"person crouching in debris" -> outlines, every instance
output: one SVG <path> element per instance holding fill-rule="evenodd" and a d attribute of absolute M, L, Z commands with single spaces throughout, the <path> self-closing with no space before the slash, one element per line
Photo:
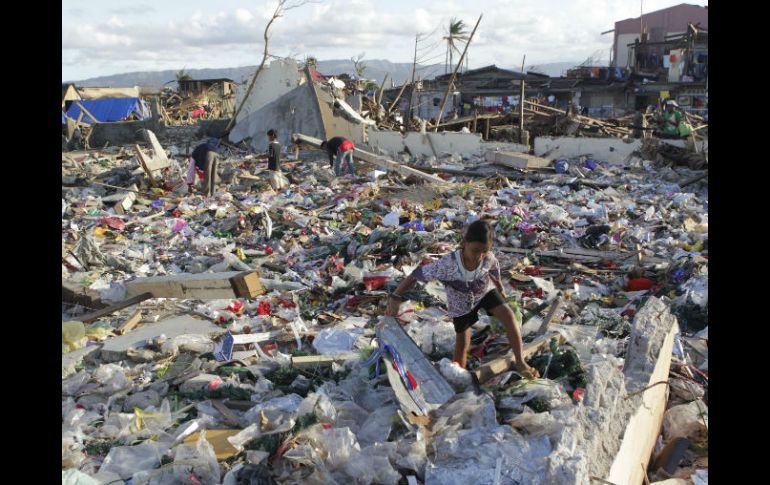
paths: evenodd
<path fill-rule="evenodd" d="M 446 254 L 443 258 L 418 268 L 403 280 L 389 298 L 387 314 L 394 317 L 398 315 L 404 292 L 408 290 L 416 281 L 426 282 L 437 280 L 443 282 L 446 288 L 448 313 L 452 319 L 456 333 L 456 340 L 453 360 L 464 369 L 467 363 L 466 357 L 470 346 L 471 326 L 478 321 L 478 312 L 482 308 L 503 323 L 509 343 L 516 359 L 516 368 L 519 374 L 527 378 L 539 377 L 536 370 L 527 365 L 522 356 L 522 338 L 513 311 L 506 302 L 505 292 L 500 280 L 501 276 L 499 263 L 491 250 L 494 237 L 494 229 L 486 220 L 479 220 L 470 224 L 464 232 L 459 250 Z"/>
<path fill-rule="evenodd" d="M 327 151 L 330 161 L 330 165 L 334 170 L 336 176 L 340 176 L 342 170 L 341 163 L 346 162 L 349 175 L 355 175 L 355 171 L 353 159 L 353 152 L 355 147 L 352 141 L 341 137 L 334 137 L 326 141 L 322 142 L 320 148 Z"/>
<path fill-rule="evenodd" d="M 203 187 L 202 191 L 208 196 L 212 196 L 214 192 L 217 176 L 217 169 L 219 161 L 221 157 L 218 151 L 218 141 L 202 143 L 194 149 L 189 161 L 188 170 L 186 181 L 188 188 L 188 192 L 192 192 L 192 189 L 195 182 L 196 175 L 203 180 Z"/>

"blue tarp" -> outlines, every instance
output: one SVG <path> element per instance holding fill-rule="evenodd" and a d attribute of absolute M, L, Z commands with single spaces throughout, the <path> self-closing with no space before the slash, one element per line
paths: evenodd
<path fill-rule="evenodd" d="M 87 111 L 97 118 L 95 120 L 87 114 L 83 114 L 82 122 L 90 124 L 100 122 L 111 122 L 124 120 L 134 112 L 139 120 L 146 119 L 151 117 L 149 107 L 142 101 L 138 98 L 109 98 L 105 99 L 84 100 L 79 101 Z M 81 110 L 77 103 L 73 103 L 65 115 L 71 118 L 77 120 L 80 115 Z"/>

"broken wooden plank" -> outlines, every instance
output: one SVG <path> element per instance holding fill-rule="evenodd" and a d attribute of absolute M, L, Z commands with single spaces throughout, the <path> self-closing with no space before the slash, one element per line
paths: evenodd
<path fill-rule="evenodd" d="M 136 184 L 132 184 L 128 189 L 124 196 L 124 198 L 117 203 L 114 207 L 116 213 L 121 214 L 125 214 L 127 210 L 131 207 L 136 200 L 137 196 L 138 188 Z"/>
<path fill-rule="evenodd" d="M 261 291 L 252 277 L 246 277 L 251 273 L 258 272 L 222 272 L 220 273 L 201 273 L 195 274 L 183 273 L 175 275 L 140 278 L 125 283 L 128 295 L 134 295 L 144 293 L 150 293 L 156 298 L 209 299 L 224 299 L 237 297 L 250 298 Z M 259 283 L 264 291 L 263 283 L 260 278 Z"/>
<path fill-rule="evenodd" d="M 83 285 L 62 280 L 62 302 L 81 306 L 88 309 L 94 310 L 106 307 L 106 303 L 102 302 L 100 293 Z"/>
<path fill-rule="evenodd" d="M 480 384 L 482 384 L 490 379 L 507 371 L 515 364 L 516 360 L 514 355 L 511 353 L 503 357 L 491 361 L 481 366 L 472 373 Z M 549 343 L 551 339 L 556 338 L 561 344 L 564 340 L 564 337 L 556 331 L 548 334 L 540 336 L 532 342 L 524 345 L 522 352 L 522 358 L 526 360 L 537 352 L 541 348 Z"/>
<path fill-rule="evenodd" d="M 78 320 L 84 323 L 91 323 L 100 318 L 108 315 L 117 311 L 142 302 L 153 297 L 151 293 L 147 292 L 143 292 L 127 298 L 127 299 L 99 310 L 77 317 Z"/>
<path fill-rule="evenodd" d="M 666 406 L 668 394 L 668 385 L 651 385 L 668 379 L 675 336 L 679 326 L 675 323 L 668 333 L 664 341 L 646 390 L 642 394 L 642 401 L 626 427 L 620 448 L 613 461 L 607 480 L 613 483 L 620 483 L 632 485 L 641 485 L 646 474 L 646 469 L 660 431 Z"/>
<path fill-rule="evenodd" d="M 550 167 L 552 163 L 550 160 L 521 152 L 497 151 L 488 151 L 485 155 L 486 160 L 491 163 L 509 168 L 519 169 L 536 168 L 541 168 Z"/>
<path fill-rule="evenodd" d="M 386 366 L 390 383 L 403 407 L 414 414 L 423 415 L 447 402 L 455 393 L 452 388 L 400 325 L 393 317 L 385 316 L 376 328 L 377 339 L 380 345 L 388 344 L 397 350 L 406 369 L 411 373 L 418 385 L 414 391 L 408 391 L 404 385 L 398 373 L 393 369 L 390 359 L 389 354 L 385 354 Z"/>
<path fill-rule="evenodd" d="M 157 183 L 154 178 L 152 167 L 152 161 L 151 157 L 145 155 L 139 145 L 135 143 L 134 147 L 137 157 L 150 182 L 151 186 L 156 187 Z"/>
<path fill-rule="evenodd" d="M 114 332 L 119 335 L 122 335 L 130 331 L 140 322 L 142 315 L 141 310 L 137 310 Z"/>
<path fill-rule="evenodd" d="M 545 334 L 549 325 L 551 320 L 555 315 L 562 303 L 562 299 L 561 296 L 557 296 L 548 311 L 535 335 L 539 336 Z"/>
<path fill-rule="evenodd" d="M 292 356 L 291 360 L 292 366 L 301 369 L 320 367 L 329 367 L 334 363 L 341 364 L 351 358 L 351 354 L 343 355 L 320 355 L 298 356 Z"/>

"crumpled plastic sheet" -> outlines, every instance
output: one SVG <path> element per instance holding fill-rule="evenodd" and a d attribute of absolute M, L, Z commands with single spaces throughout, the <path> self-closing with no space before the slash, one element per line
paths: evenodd
<path fill-rule="evenodd" d="M 493 426 L 497 424 L 495 404 L 491 397 L 485 394 L 476 395 L 472 392 L 467 392 L 455 396 L 449 401 L 434 411 L 434 418 L 433 429 L 434 433 L 439 433 L 446 428 L 463 429 L 473 429 Z"/>
<path fill-rule="evenodd" d="M 425 485 L 464 485 L 470 483 L 482 485 L 505 484 L 509 485 L 538 483 L 538 477 L 542 476 L 547 466 L 547 458 L 553 449 L 546 436 L 524 438 L 508 425 L 495 426 L 460 430 L 455 432 L 451 430 L 434 436 L 433 445 L 436 458 L 425 466 Z"/>
<path fill-rule="evenodd" d="M 257 404 L 244 413 L 244 418 L 251 423 L 260 423 L 260 412 L 270 410 L 279 412 L 292 417 L 296 416 L 300 406 L 304 399 L 297 394 L 290 394 L 288 395 L 279 397 L 263 402 Z"/>
<path fill-rule="evenodd" d="M 350 330 L 335 328 L 326 328 L 321 330 L 313 341 L 313 347 L 317 350 L 319 354 L 324 355 L 340 354 L 345 352 L 349 352 L 353 349 L 353 345 L 364 332 L 358 329 Z"/>
<path fill-rule="evenodd" d="M 205 438 L 205 431 L 202 431 L 195 445 L 195 446 L 184 444 L 175 448 L 175 453 L 173 471 L 174 477 L 184 483 L 188 482 L 192 473 L 201 485 L 216 485 L 220 483 L 220 468 L 213 447 Z"/>
<path fill-rule="evenodd" d="M 457 392 L 464 392 L 470 389 L 473 385 L 472 376 L 468 370 L 461 367 L 453 361 L 447 358 L 442 358 L 439 364 L 439 370 L 442 375 L 453 388 Z"/>
<path fill-rule="evenodd" d="M 554 415 L 548 412 L 537 413 L 525 407 L 523 412 L 512 418 L 509 423 L 514 429 L 526 431 L 526 435 L 535 437 L 540 436 L 548 436 L 553 444 L 564 427 L 564 424 L 555 418 Z"/>
<path fill-rule="evenodd" d="M 70 469 L 62 471 L 62 485 L 100 485 L 101 482 L 82 472 L 76 469 Z"/>
<path fill-rule="evenodd" d="M 150 440 L 148 440 L 134 446 L 119 446 L 111 448 L 108 454 L 104 460 L 99 470 L 100 471 L 115 473 L 125 480 L 131 478 L 135 473 L 156 468 L 160 463 L 162 455 L 168 448 L 167 444 Z"/>
<path fill-rule="evenodd" d="M 356 434 L 359 443 L 364 446 L 387 441 L 392 429 L 391 420 L 399 408 L 395 406 L 392 405 L 388 406 L 384 406 L 376 410 L 369 415 L 362 425 L 360 429 Z"/>

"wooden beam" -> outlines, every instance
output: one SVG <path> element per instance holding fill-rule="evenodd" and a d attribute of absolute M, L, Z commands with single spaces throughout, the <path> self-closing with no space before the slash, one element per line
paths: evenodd
<path fill-rule="evenodd" d="M 258 272 L 241 272 L 202 273 L 194 274 L 185 273 L 169 276 L 163 276 L 140 278 L 126 282 L 127 295 L 144 294 L 149 294 L 157 298 L 207 299 L 248 298 L 264 293 L 265 289 L 260 278 L 258 284 L 253 274 Z"/>
<path fill-rule="evenodd" d="M 88 124 L 98 123 L 100 122 L 97 118 L 88 111 L 80 102 L 76 100 L 75 103 L 80 107 L 81 111 L 86 113 L 93 121 Z M 81 117 L 79 115 L 78 119 L 78 123 L 80 123 L 80 121 Z"/>
<path fill-rule="evenodd" d="M 413 175 L 433 183 L 447 183 L 442 179 L 399 163 L 360 149 L 355 147 L 354 152 L 354 158 L 385 167 L 386 169 L 396 171 L 405 176 L 409 176 Z M 297 144 L 302 144 L 314 147 L 320 149 L 322 140 L 312 137 L 300 134 L 294 134 L 292 137 L 293 142 Z"/>
<path fill-rule="evenodd" d="M 137 310 L 114 332 L 119 335 L 122 335 L 130 331 L 140 322 L 142 315 L 141 310 Z"/>
<path fill-rule="evenodd" d="M 502 357 L 491 361 L 481 366 L 474 371 L 472 373 L 480 384 L 482 384 L 494 377 L 508 371 L 513 366 L 516 361 L 515 357 L 512 353 Z M 564 337 L 558 332 L 554 332 L 544 335 L 542 335 L 533 341 L 524 345 L 522 352 L 522 356 L 525 360 L 529 358 L 539 350 L 550 342 L 552 338 L 557 338 L 560 344 L 564 341 Z"/>
<path fill-rule="evenodd" d="M 113 313 L 117 311 L 142 302 L 153 297 L 152 293 L 144 292 L 131 297 L 127 299 L 104 308 L 75 318 L 84 323 L 91 323 L 100 318 Z"/>
<path fill-rule="evenodd" d="M 138 144 L 134 144 L 134 149 L 138 159 L 149 180 L 150 185 L 153 187 L 157 187 L 158 185 L 154 178 L 153 172 L 150 167 L 151 165 L 151 159 L 147 158 Z"/>
<path fill-rule="evenodd" d="M 536 333 L 539 336 L 545 334 L 552 319 L 555 315 L 562 303 L 562 299 L 561 296 L 557 296 L 549 309 L 540 326 Z"/>
<path fill-rule="evenodd" d="M 625 430 L 620 448 L 612 464 L 607 480 L 614 483 L 633 485 L 641 485 L 646 475 L 646 470 L 660 430 L 666 408 L 668 385 L 651 385 L 668 379 L 675 336 L 679 326 L 675 323 L 667 335 L 660 350 L 658 358 L 648 383 L 648 387 L 642 394 L 642 400 L 630 420 Z"/>
<path fill-rule="evenodd" d="M 291 356 L 291 365 L 296 368 L 303 369 L 319 367 L 331 367 L 333 363 L 341 364 L 352 357 L 349 353 L 348 355 L 320 355 L 298 356 Z"/>

